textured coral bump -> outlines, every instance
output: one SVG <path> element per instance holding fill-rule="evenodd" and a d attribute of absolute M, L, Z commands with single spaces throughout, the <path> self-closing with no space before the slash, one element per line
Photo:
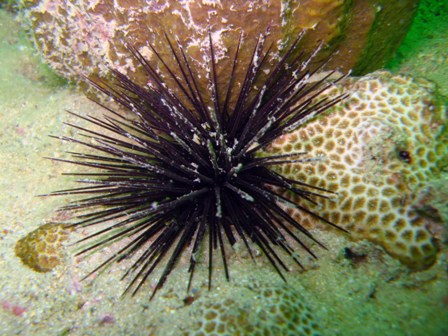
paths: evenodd
<path fill-rule="evenodd" d="M 434 210 L 429 217 L 424 208 L 434 209 L 431 199 L 442 192 L 434 190 L 429 198 L 428 184 L 438 178 L 446 167 L 448 142 L 446 135 L 446 108 L 438 102 L 437 92 L 434 84 L 402 75 L 394 75 L 385 71 L 379 71 L 360 78 L 351 78 L 334 86 L 326 93 L 329 97 L 351 91 L 350 97 L 328 114 L 312 121 L 303 127 L 280 138 L 271 145 L 269 153 L 278 155 L 296 151 L 305 151 L 315 157 L 324 155 L 328 158 L 327 162 L 312 162 L 277 166 L 279 173 L 290 178 L 331 190 L 338 194 L 338 202 L 321 201 L 319 209 L 320 215 L 349 231 L 352 239 L 367 239 L 383 247 L 388 253 L 413 269 L 425 269 L 435 262 L 438 250 L 438 244 L 430 228 L 438 215 Z M 298 212 L 293 217 L 300 218 L 301 224 L 308 228 L 317 226 L 315 220 Z"/>

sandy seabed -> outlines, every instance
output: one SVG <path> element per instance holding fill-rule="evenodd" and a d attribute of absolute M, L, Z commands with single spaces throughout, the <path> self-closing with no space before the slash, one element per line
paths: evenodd
<path fill-rule="evenodd" d="M 186 270 L 178 267 L 157 297 L 149 303 L 149 291 L 142 290 L 136 297 L 120 297 L 126 285 L 118 280 L 125 265 L 116 265 L 93 280 L 79 281 L 92 267 L 91 260 L 74 259 L 68 252 L 66 262 L 50 273 L 37 273 L 23 265 L 13 252 L 17 240 L 43 224 L 60 220 L 60 215 L 55 211 L 68 201 L 62 197 L 38 197 L 38 195 L 65 188 L 70 179 L 60 174 L 68 169 L 65 165 L 43 158 L 64 156 L 67 146 L 47 135 L 70 135 L 73 130 L 62 124 L 76 119 L 63 111 L 69 110 L 85 114 L 98 114 L 98 107 L 72 88 L 55 84 L 55 78 L 40 63 L 24 33 L 9 13 L 0 10 L 0 208 L 0 285 L 0 330 L 3 335 L 180 335 L 193 327 L 192 316 L 202 302 L 220 301 L 227 297 L 244 299 L 244 295 L 254 283 L 277 286 L 282 282 L 272 270 L 261 262 L 256 268 L 249 259 L 231 257 L 231 282 L 226 282 L 220 269 L 215 272 L 214 290 L 207 292 L 204 274 L 197 274 L 195 286 L 198 299 L 190 305 L 185 305 Z M 365 243 L 352 243 L 346 237 L 330 233 L 322 234 L 329 251 L 318 250 L 318 262 L 306 262 L 311 269 L 305 272 L 293 271 L 287 276 L 289 285 L 300 290 L 311 309 L 323 335 L 418 335 L 437 336 L 448 335 L 448 296 L 447 249 L 442 250 L 436 264 L 426 271 L 413 273 L 372 245 Z M 344 258 L 344 248 L 364 244 L 371 256 L 358 267 Z M 425 52 L 433 55 L 438 52 L 428 44 L 415 58 L 405 63 L 406 69 L 417 68 L 419 60 L 424 61 Z M 432 76 L 438 79 L 442 92 L 448 92 L 448 77 Z M 448 65 L 445 57 L 445 62 L 440 62 L 441 69 L 433 69 L 434 73 L 447 73 Z M 446 57 L 447 43 L 438 39 L 436 45 Z M 83 125 L 82 121 L 76 120 L 77 125 Z"/>

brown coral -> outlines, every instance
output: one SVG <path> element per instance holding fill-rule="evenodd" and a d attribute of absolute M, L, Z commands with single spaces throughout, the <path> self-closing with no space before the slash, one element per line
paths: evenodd
<path fill-rule="evenodd" d="M 24 264 L 38 272 L 48 272 L 61 263 L 62 255 L 62 251 L 61 251 L 63 242 L 67 240 L 69 231 L 64 224 L 44 224 L 18 241 L 15 246 L 15 252 Z"/>
<path fill-rule="evenodd" d="M 149 43 L 162 53 L 167 52 L 167 44 L 164 36 L 165 32 L 180 42 L 196 63 L 198 72 L 205 78 L 208 53 L 208 29 L 212 30 L 216 54 L 219 61 L 218 75 L 224 83 L 228 82 L 230 60 L 229 51 L 237 43 L 240 33 L 244 32 L 246 49 L 241 51 L 240 60 L 248 60 L 256 37 L 269 27 L 274 51 L 306 29 L 308 33 L 303 42 L 303 50 L 314 50 L 317 40 L 324 43 L 323 56 L 336 52 L 328 66 L 332 68 L 340 67 L 344 71 L 351 69 L 359 73 L 364 73 L 382 66 L 393 53 L 407 30 L 416 9 L 417 0 L 392 1 L 293 0 L 289 1 L 223 1 L 213 0 L 191 1 L 171 1 L 167 0 L 147 1 L 116 0 L 112 1 L 72 0 L 68 1 L 34 0 L 24 2 L 24 21 L 30 26 L 36 46 L 49 64 L 65 77 L 78 81 L 81 73 L 90 76 L 108 76 L 110 66 L 139 81 L 143 80 L 142 72 L 125 47 L 125 41 L 135 45 L 143 55 L 150 59 L 153 52 L 149 47 Z"/>

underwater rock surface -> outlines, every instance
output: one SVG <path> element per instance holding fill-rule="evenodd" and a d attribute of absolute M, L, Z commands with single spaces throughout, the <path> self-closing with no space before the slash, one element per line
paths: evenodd
<path fill-rule="evenodd" d="M 148 303 L 146 294 L 122 299 L 120 294 L 124 286 L 119 280 L 119 272 L 112 270 L 97 277 L 94 282 L 79 280 L 92 269 L 90 261 L 74 261 L 75 265 L 56 267 L 53 272 L 39 273 L 22 266 L 14 251 L 14 246 L 26 233 L 35 229 L 37 219 L 53 218 L 55 210 L 64 200 L 36 198 L 34 195 L 64 187 L 66 182 L 56 178 L 64 168 L 41 158 L 67 149 L 43 135 L 68 131 L 60 126 L 63 121 L 75 122 L 60 111 L 67 109 L 88 114 L 95 113 L 97 107 L 87 99 L 67 88 L 54 89 L 37 71 L 39 64 L 32 48 L 22 35 L 14 19 L 0 10 L 0 47 L 2 68 L 0 101 L 5 112 L 0 117 L 3 126 L 0 143 L 3 168 L 0 179 L 6 191 L 1 196 L 2 242 L 0 246 L 2 257 L 0 308 L 0 330 L 6 335 L 20 334 L 25 335 L 140 335 L 178 335 L 187 330 L 178 328 L 188 321 L 195 323 L 206 301 L 223 302 L 228 296 L 236 300 L 235 310 L 251 307 L 255 301 L 238 288 L 230 293 L 231 288 L 244 285 L 247 294 L 257 280 L 266 287 L 282 286 L 276 274 L 269 272 L 267 265 L 254 266 L 250 259 L 235 262 L 234 282 L 217 281 L 214 289 L 208 293 L 205 283 L 195 293 L 196 301 L 186 307 L 185 279 L 187 272 L 176 272 L 159 297 Z M 448 312 L 446 270 L 447 259 L 446 243 L 442 248 L 433 267 L 420 272 L 411 272 L 367 241 L 349 243 L 346 236 L 318 231 L 329 250 L 319 253 L 318 268 L 301 273 L 291 272 L 288 276 L 288 284 L 302 296 L 322 334 L 351 336 L 368 335 L 448 335 L 447 320 Z M 426 47 L 417 60 L 421 64 L 433 64 L 441 67 L 435 70 L 428 67 L 425 75 L 446 73 L 446 63 L 436 63 L 425 55 L 429 52 L 442 56 L 447 49 L 445 45 Z M 430 186 L 440 193 L 430 204 L 444 207 L 446 223 L 446 188 L 448 180 L 445 173 L 445 178 Z M 367 254 L 363 261 L 347 260 L 344 256 L 347 245 L 353 253 Z M 448 93 L 447 77 L 440 76 L 437 81 L 444 91 Z"/>

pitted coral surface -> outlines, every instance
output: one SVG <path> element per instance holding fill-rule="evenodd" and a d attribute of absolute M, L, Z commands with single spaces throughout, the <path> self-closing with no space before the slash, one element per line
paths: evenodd
<path fill-rule="evenodd" d="M 349 231 L 355 240 L 367 239 L 382 246 L 387 252 L 412 268 L 421 269 L 434 263 L 437 251 L 437 243 L 428 227 L 430 219 L 422 216 L 418 210 L 424 205 L 418 200 L 428 182 L 437 177 L 447 164 L 447 139 L 444 126 L 446 118 L 446 109 L 439 101 L 433 83 L 382 71 L 356 79 L 350 79 L 328 90 L 329 95 L 345 92 L 349 95 L 345 102 L 326 115 L 310 122 L 299 130 L 283 136 L 274 143 L 271 150 L 278 153 L 305 152 L 311 160 L 281 167 L 281 173 L 299 179 L 306 183 L 328 189 L 336 193 L 336 198 L 321 202 L 323 217 Z M 307 228 L 318 225 L 314 219 L 297 211 L 295 215 Z"/>
<path fill-rule="evenodd" d="M 299 291 L 285 284 L 278 286 L 264 286 L 252 288 L 253 294 L 250 300 L 243 305 L 236 299 L 228 298 L 224 300 L 213 302 L 207 302 L 198 308 L 197 313 L 193 317 L 196 321 L 195 331 L 185 333 L 185 335 L 203 336 L 214 335 L 230 335 L 234 336 L 251 335 L 303 336 L 320 336 L 319 326 L 310 308 L 306 303 Z"/>
<path fill-rule="evenodd" d="M 52 224 L 48 223 L 41 226 L 18 241 L 15 246 L 15 252 L 24 264 L 38 272 L 48 272 L 61 263 L 63 243 L 67 240 L 69 231 L 63 224 Z"/>

